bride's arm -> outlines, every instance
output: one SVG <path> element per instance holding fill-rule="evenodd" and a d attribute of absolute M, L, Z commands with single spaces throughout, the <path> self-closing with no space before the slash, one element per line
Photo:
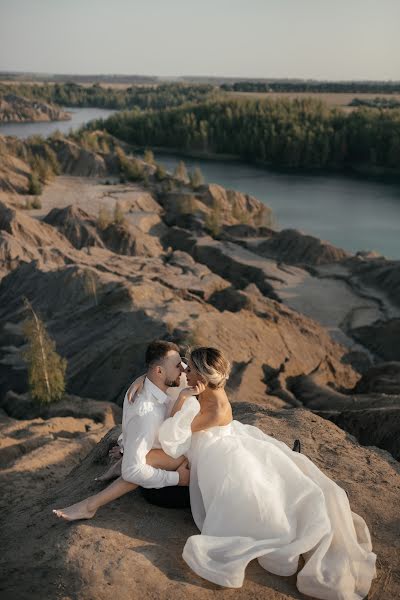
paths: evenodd
<path fill-rule="evenodd" d="M 189 387 L 185 388 L 180 392 L 178 397 L 171 411 L 170 417 L 174 416 L 176 412 L 178 412 L 182 407 L 184 403 L 188 398 L 192 396 L 196 396 L 201 393 L 205 388 L 205 384 L 199 383 L 194 387 Z"/>

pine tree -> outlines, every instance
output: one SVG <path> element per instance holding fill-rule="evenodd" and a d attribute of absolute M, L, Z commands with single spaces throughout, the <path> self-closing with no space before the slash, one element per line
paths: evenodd
<path fill-rule="evenodd" d="M 84 287 L 87 294 L 92 296 L 95 302 L 96 307 L 98 304 L 98 299 L 97 295 L 98 285 L 98 281 L 92 270 L 86 269 L 84 273 Z"/>
<path fill-rule="evenodd" d="M 30 314 L 30 316 L 24 324 L 24 333 L 27 339 L 28 346 L 24 353 L 24 358 L 27 364 L 28 370 L 28 377 L 30 392 L 33 399 L 44 404 L 54 402 L 61 398 L 65 390 L 65 374 L 67 365 L 67 361 L 56 352 L 55 343 L 49 335 L 44 324 L 40 319 L 29 301 L 25 299 L 25 305 Z"/>
<path fill-rule="evenodd" d="M 105 229 L 109 226 L 112 221 L 112 216 L 109 210 L 109 209 L 104 206 L 100 207 L 98 216 L 97 221 L 97 225 L 100 230 L 104 230 Z"/>
<path fill-rule="evenodd" d="M 179 180 L 183 182 L 188 182 L 189 178 L 186 166 L 184 162 L 180 161 L 176 167 L 174 173 L 174 177 Z"/>
<path fill-rule="evenodd" d="M 143 157 L 144 162 L 154 165 L 155 163 L 154 155 L 152 151 L 150 149 L 146 149 L 144 153 L 144 159 Z"/>
<path fill-rule="evenodd" d="M 196 167 L 192 173 L 190 175 L 190 182 L 194 190 L 204 185 L 204 178 L 200 168 Z"/>
<path fill-rule="evenodd" d="M 41 195 L 43 188 L 38 176 L 35 172 L 32 172 L 29 176 L 29 188 L 28 193 L 32 195 L 38 196 Z"/>
<path fill-rule="evenodd" d="M 119 201 L 117 201 L 114 208 L 113 219 L 113 223 L 119 225 L 123 224 L 125 220 L 124 211 L 123 213 L 122 207 Z"/>

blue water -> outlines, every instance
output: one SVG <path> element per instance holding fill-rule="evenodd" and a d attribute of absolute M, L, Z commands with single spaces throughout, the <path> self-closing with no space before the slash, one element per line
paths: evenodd
<path fill-rule="evenodd" d="M 390 258 L 400 259 L 400 183 L 384 183 L 335 175 L 314 175 L 288 174 L 251 166 L 238 162 L 215 161 L 186 158 L 176 155 L 156 153 L 156 159 L 172 171 L 179 161 L 184 160 L 188 168 L 200 167 L 207 182 L 211 182 L 255 196 L 272 208 L 276 225 L 280 228 L 295 228 L 326 240 L 349 251 L 374 250 Z M 24 138 L 34 134 L 40 134 L 45 137 L 57 129 L 66 133 L 94 119 L 106 117 L 116 111 L 96 108 L 65 108 L 72 113 L 72 120 L 57 122 L 0 124 L 0 135 L 13 135 Z"/>
<path fill-rule="evenodd" d="M 33 122 L 21 123 L 4 123 L 0 124 L 0 135 L 4 135 L 15 136 L 23 139 L 33 135 L 39 135 L 46 137 L 57 130 L 63 133 L 68 133 L 72 130 L 77 129 L 84 124 L 92 120 L 100 118 L 106 118 L 115 112 L 115 110 L 96 108 L 85 108 L 63 107 L 65 111 L 71 113 L 71 119 L 67 121 Z"/>
<path fill-rule="evenodd" d="M 184 160 L 188 169 L 200 168 L 207 182 L 211 182 L 255 196 L 272 208 L 276 224 L 280 228 L 295 228 L 326 240 L 351 252 L 362 250 L 374 250 L 390 258 L 400 259 L 400 183 L 387 183 L 335 175 L 314 175 L 288 174 L 251 166 L 237 162 L 224 162 L 186 158 L 173 155 L 156 153 L 156 160 L 172 171 L 180 160 Z"/>

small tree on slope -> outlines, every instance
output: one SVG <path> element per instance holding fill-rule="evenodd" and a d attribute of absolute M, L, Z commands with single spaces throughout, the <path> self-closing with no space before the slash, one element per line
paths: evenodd
<path fill-rule="evenodd" d="M 24 353 L 24 358 L 28 367 L 28 378 L 30 391 L 32 398 L 39 402 L 44 404 L 53 402 L 59 400 L 62 396 L 65 390 L 65 374 L 67 365 L 67 361 L 58 355 L 55 348 L 55 343 L 50 337 L 43 322 L 39 318 L 29 301 L 25 299 L 25 305 L 31 314 L 24 325 L 24 333 L 27 338 L 28 346 Z"/>

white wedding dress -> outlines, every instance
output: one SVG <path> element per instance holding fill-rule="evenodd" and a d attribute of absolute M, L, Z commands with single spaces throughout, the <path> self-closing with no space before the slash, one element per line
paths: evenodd
<path fill-rule="evenodd" d="M 188 457 L 191 469 L 190 488 L 191 507 L 194 520 L 201 533 L 188 538 L 183 551 L 183 558 L 198 575 L 221 586 L 237 588 L 242 586 L 246 567 L 251 560 L 257 559 L 262 567 L 271 573 L 288 576 L 297 572 L 300 554 L 306 563 L 297 575 L 297 586 L 302 593 L 326 600 L 359 600 L 367 595 L 375 572 L 376 555 L 372 552 L 369 531 L 364 520 L 351 511 L 346 494 L 339 486 L 321 472 L 306 456 L 290 450 L 287 445 L 265 434 L 258 428 L 235 421 L 230 424 L 191 434 L 191 422 L 200 410 L 199 401 L 192 396 L 175 415 L 164 422 L 159 431 L 160 442 L 165 452 L 174 457 L 184 454 Z"/>

